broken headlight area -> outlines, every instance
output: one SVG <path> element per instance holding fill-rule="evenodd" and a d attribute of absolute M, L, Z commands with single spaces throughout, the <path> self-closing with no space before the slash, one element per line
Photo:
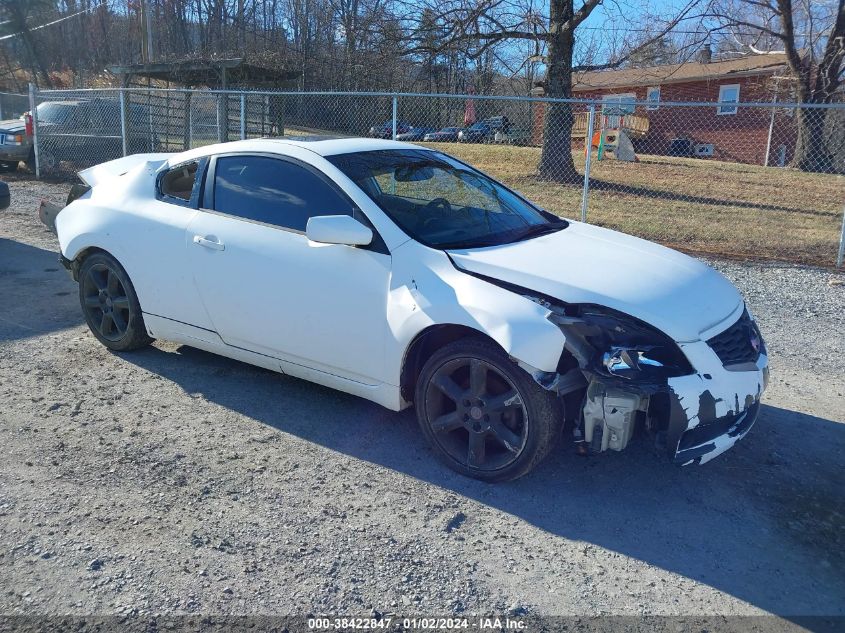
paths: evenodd
<path fill-rule="evenodd" d="M 643 321 L 611 309 L 593 305 L 565 305 L 548 299 L 528 297 L 550 310 L 549 319 L 560 327 L 566 337 L 565 350 L 556 377 L 546 377 L 546 385 L 568 399 L 570 406 L 566 409 L 575 410 L 573 435 L 577 451 L 582 454 L 611 450 L 620 451 L 626 448 L 637 427 L 642 427 L 651 435 L 659 448 L 665 448 L 668 425 L 667 407 L 665 398 L 669 390 L 667 382 L 670 378 L 692 374 L 694 370 L 685 355 L 671 338 Z M 579 374 L 580 382 L 575 379 L 574 374 Z"/>
<path fill-rule="evenodd" d="M 533 299 L 548 308 L 551 313 L 549 319 L 560 327 L 565 334 L 567 351 L 575 358 L 582 369 L 609 378 L 618 378 L 628 381 L 662 382 L 669 378 L 693 373 L 693 368 L 679 347 L 671 338 L 652 326 L 638 319 L 612 309 L 591 305 L 572 305 L 554 304 L 546 300 Z"/>

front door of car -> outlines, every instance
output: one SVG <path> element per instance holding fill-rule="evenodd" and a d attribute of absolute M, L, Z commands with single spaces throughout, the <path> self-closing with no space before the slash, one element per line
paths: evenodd
<path fill-rule="evenodd" d="M 304 234 L 307 218 L 316 215 L 359 214 L 349 199 L 331 181 L 311 167 L 296 161 L 265 155 L 234 154 L 216 157 L 207 176 L 203 206 L 189 226 L 186 242 L 194 277 L 215 329 L 227 344 L 368 384 L 375 384 L 384 380 L 384 347 L 387 334 L 386 306 L 391 258 L 378 239 L 368 247 L 311 243 Z"/>

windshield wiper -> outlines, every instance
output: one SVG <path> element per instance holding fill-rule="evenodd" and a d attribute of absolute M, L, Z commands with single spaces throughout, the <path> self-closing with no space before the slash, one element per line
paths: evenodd
<path fill-rule="evenodd" d="M 566 222 L 561 222 L 557 223 L 549 223 L 532 225 L 519 230 L 515 235 L 513 241 L 521 241 L 561 230 L 568 225 Z"/>
<path fill-rule="evenodd" d="M 471 239 L 442 243 L 437 243 L 435 247 L 442 250 L 461 249 L 482 248 L 480 247 L 495 246 L 504 243 L 500 238 L 488 238 Z"/>
<path fill-rule="evenodd" d="M 558 231 L 569 226 L 564 220 L 556 223 L 552 223 L 533 225 L 516 230 L 512 230 L 505 233 L 498 233 L 493 235 L 477 238 L 437 244 L 436 247 L 443 250 L 458 249 L 467 249 L 501 245 L 529 239 L 541 235 Z"/>

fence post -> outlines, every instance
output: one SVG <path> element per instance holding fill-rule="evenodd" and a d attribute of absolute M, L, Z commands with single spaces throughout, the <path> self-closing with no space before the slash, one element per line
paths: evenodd
<path fill-rule="evenodd" d="M 392 98 L 392 139 L 396 141 L 397 131 L 397 122 L 398 100 L 398 96 L 394 94 Z"/>
<path fill-rule="evenodd" d="M 121 126 L 122 153 L 123 157 L 128 155 L 127 132 L 127 107 L 125 90 L 121 89 L 119 94 Z"/>
<path fill-rule="evenodd" d="M 836 264 L 837 268 L 841 268 L 843 265 L 843 258 L 845 258 L 845 207 L 843 207 L 843 217 L 840 238 L 839 247 Z"/>
<path fill-rule="evenodd" d="M 40 165 L 38 131 L 38 122 L 37 107 L 35 95 L 35 86 L 31 81 L 29 84 L 29 96 L 30 114 L 32 121 L 33 143 L 33 148 L 35 167 L 35 171 L 36 179 L 40 179 L 41 175 L 40 169 Z"/>
<path fill-rule="evenodd" d="M 769 158 L 773 133 L 773 129 L 774 125 L 776 108 L 772 106 L 770 115 L 770 119 L 769 123 L 764 166 L 767 167 L 769 166 Z M 772 103 L 775 103 L 774 99 Z"/>
<path fill-rule="evenodd" d="M 241 140 L 246 139 L 246 93 L 241 93 L 240 98 L 240 136 Z"/>
<path fill-rule="evenodd" d="M 192 93 L 189 91 L 184 93 L 183 110 L 183 150 L 187 150 L 192 148 Z"/>
<path fill-rule="evenodd" d="M 592 139 L 594 130 L 595 114 L 595 104 L 591 104 L 589 111 L 587 135 L 585 139 L 586 154 L 584 178 L 581 209 L 581 222 L 587 222 L 587 214 L 590 172 L 592 153 Z"/>
<path fill-rule="evenodd" d="M 217 142 L 222 144 L 223 140 L 223 129 L 220 125 L 220 110 L 222 109 L 220 105 L 220 101 L 223 97 L 223 95 L 217 95 Z"/>

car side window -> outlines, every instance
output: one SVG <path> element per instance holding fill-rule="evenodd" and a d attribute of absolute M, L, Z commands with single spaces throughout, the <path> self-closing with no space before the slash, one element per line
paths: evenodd
<path fill-rule="evenodd" d="M 260 156 L 223 156 L 216 160 L 213 200 L 214 210 L 246 219 L 304 232 L 309 217 L 325 215 L 353 215 L 353 207 L 350 201 L 321 177 L 305 167 L 290 161 Z"/>
<path fill-rule="evenodd" d="M 162 196 L 172 198 L 178 201 L 190 202 L 199 170 L 199 161 L 192 161 L 173 167 L 162 176 L 159 182 L 159 190 Z"/>

